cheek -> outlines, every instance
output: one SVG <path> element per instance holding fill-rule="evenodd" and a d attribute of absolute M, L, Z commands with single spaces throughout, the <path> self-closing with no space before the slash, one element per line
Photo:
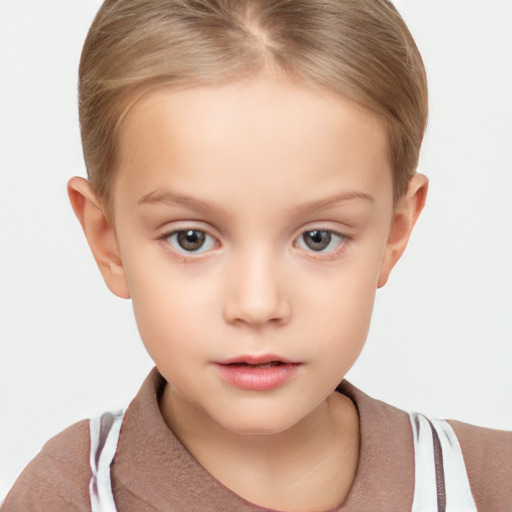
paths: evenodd
<path fill-rule="evenodd" d="M 331 301 L 325 305 L 321 313 L 322 317 L 319 323 L 324 326 L 324 343 L 329 344 L 326 348 L 331 351 L 333 359 L 350 360 L 355 359 L 362 349 L 368 333 L 375 297 L 375 291 L 373 287 L 362 288 L 358 286 L 352 286 L 345 280 L 343 284 L 343 291 L 333 296 Z"/>
<path fill-rule="evenodd" d="M 315 340 L 313 348 L 317 356 L 322 358 L 329 367 L 341 369 L 346 372 L 356 359 L 363 347 L 367 336 L 374 304 L 378 271 L 377 258 L 373 260 L 360 258 L 356 263 L 343 266 L 320 279 L 317 274 L 302 290 L 296 289 L 296 296 L 302 297 L 297 314 L 308 321 L 303 327 L 308 333 L 309 338 Z M 322 357 L 322 353 L 329 354 L 329 358 Z"/>
<path fill-rule="evenodd" d="M 306 314 L 308 309 L 315 308 L 318 313 L 320 323 L 333 323 L 347 327 L 369 322 L 376 293 L 380 262 L 379 258 L 360 257 L 356 255 L 351 257 L 351 261 L 344 261 L 338 266 L 334 266 L 321 273 L 317 272 L 307 275 L 305 279 L 295 281 L 299 284 L 294 291 L 294 295 L 301 298 L 302 314 Z"/>
<path fill-rule="evenodd" d="M 130 261 L 127 266 L 127 275 L 130 287 L 134 312 L 141 338 L 149 354 L 160 367 L 178 356 L 180 360 L 201 356 L 208 357 L 212 338 L 218 339 L 219 319 L 221 315 L 221 301 L 219 297 L 219 278 L 217 273 L 194 264 L 176 264 L 160 254 L 155 258 L 146 257 L 140 252 L 138 261 Z M 151 262 L 143 266 L 142 262 Z"/>
<path fill-rule="evenodd" d="M 346 286 L 343 296 L 337 296 L 337 300 L 324 307 L 322 323 L 324 329 L 318 331 L 314 339 L 318 340 L 313 357 L 321 363 L 321 373 L 325 389 L 334 389 L 341 381 L 357 360 L 366 342 L 373 308 L 375 294 L 370 287 L 363 290 L 357 287 Z"/>

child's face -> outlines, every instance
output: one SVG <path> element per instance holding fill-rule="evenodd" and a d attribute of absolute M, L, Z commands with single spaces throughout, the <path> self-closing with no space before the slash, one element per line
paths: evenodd
<path fill-rule="evenodd" d="M 393 222 L 392 183 L 385 129 L 375 116 L 350 102 L 275 78 L 259 78 L 223 86 L 154 91 L 135 104 L 122 125 L 119 167 L 114 190 L 114 219 L 120 262 L 110 287 L 118 294 L 131 296 L 142 341 L 176 396 L 176 402 L 194 406 L 206 419 L 235 432 L 269 433 L 283 431 L 319 409 L 358 357 L 367 336 L 376 288 L 384 283 L 397 257 L 388 239 Z M 127 293 L 120 291 L 119 279 L 125 280 Z"/>

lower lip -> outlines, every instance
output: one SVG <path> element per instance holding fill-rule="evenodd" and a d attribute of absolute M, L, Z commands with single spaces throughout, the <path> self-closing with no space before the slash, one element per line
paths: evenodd
<path fill-rule="evenodd" d="M 280 387 L 294 376 L 299 368 L 300 364 L 290 363 L 267 367 L 258 367 L 257 365 L 247 366 L 216 364 L 215 365 L 220 374 L 221 378 L 230 384 L 240 389 L 262 391 L 271 390 Z"/>

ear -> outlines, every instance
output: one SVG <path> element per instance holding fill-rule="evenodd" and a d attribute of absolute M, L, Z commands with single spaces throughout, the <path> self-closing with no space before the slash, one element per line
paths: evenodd
<path fill-rule="evenodd" d="M 68 186 L 68 193 L 72 207 L 81 225 L 100 271 L 109 289 L 116 295 L 122 298 L 131 298 L 126 277 L 114 229 L 107 217 L 100 201 L 92 190 L 88 181 L 80 176 L 69 179 Z"/>
<path fill-rule="evenodd" d="M 379 288 L 385 285 L 393 268 L 403 253 L 406 247 L 413 228 L 425 204 L 428 188 L 428 180 L 424 175 L 416 174 L 410 180 L 406 194 L 399 199 L 394 209 L 393 217 L 378 280 L 378 286 Z"/>

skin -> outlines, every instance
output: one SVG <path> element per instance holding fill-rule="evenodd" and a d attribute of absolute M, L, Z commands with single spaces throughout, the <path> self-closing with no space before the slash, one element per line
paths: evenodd
<path fill-rule="evenodd" d="M 385 127 L 374 114 L 347 100 L 276 76 L 266 75 L 222 86 L 153 91 L 138 101 L 123 122 L 113 198 L 113 218 L 109 218 L 84 178 L 73 178 L 69 183 L 69 195 L 106 283 L 115 295 L 132 299 L 141 338 L 167 383 L 159 405 L 166 422 L 198 461 L 222 483 L 252 503 L 280 510 L 325 510 L 337 506 L 348 494 L 357 466 L 359 447 L 358 413 L 350 400 L 334 390 L 357 358 L 366 340 L 376 289 L 384 284 L 404 249 L 425 200 L 428 180 L 419 174 L 412 178 L 407 194 L 393 207 L 392 178 Z M 242 390 L 221 378 L 216 361 L 268 354 L 299 363 L 293 377 L 273 390 Z M 196 251 L 187 251 L 178 243 L 185 229 L 205 233 L 205 244 Z M 306 245 L 307 236 L 317 229 L 330 243 L 321 250 Z"/>

